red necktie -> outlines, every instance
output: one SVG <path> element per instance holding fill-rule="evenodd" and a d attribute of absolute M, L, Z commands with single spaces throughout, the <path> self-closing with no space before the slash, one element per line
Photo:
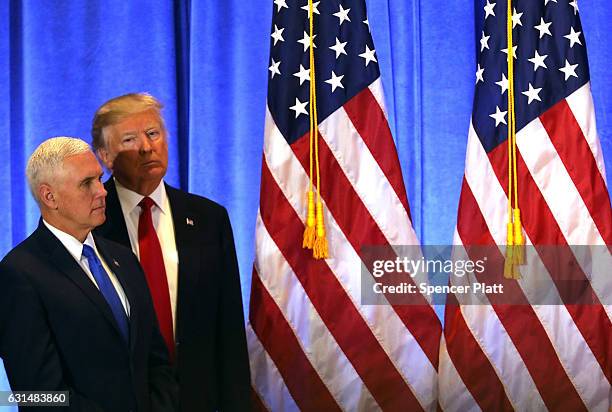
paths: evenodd
<path fill-rule="evenodd" d="M 152 298 L 159 324 L 161 333 L 168 348 L 171 362 L 174 358 L 174 339 L 172 317 L 168 284 L 164 263 L 161 246 L 153 224 L 152 217 L 151 208 L 154 204 L 153 200 L 145 196 L 139 204 L 142 210 L 139 218 L 138 233 L 139 250 L 141 267 L 143 267 Z"/>

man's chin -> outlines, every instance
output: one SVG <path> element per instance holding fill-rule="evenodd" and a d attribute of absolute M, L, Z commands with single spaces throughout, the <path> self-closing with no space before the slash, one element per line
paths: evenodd
<path fill-rule="evenodd" d="M 164 176 L 166 172 L 166 168 L 162 164 L 156 163 L 157 164 L 143 165 L 141 168 L 141 175 L 144 180 L 150 180 L 148 181 L 160 179 L 161 180 Z"/>
<path fill-rule="evenodd" d="M 141 177 L 140 181 L 149 183 L 147 184 L 155 183 L 159 183 L 164 177 L 167 169 L 161 166 L 155 166 L 157 167 L 152 167 L 144 169 L 140 176 Z"/>
<path fill-rule="evenodd" d="M 94 209 L 92 212 L 92 219 L 96 227 L 102 224 L 106 221 L 106 219 L 105 209 L 103 206 L 102 208 Z"/>

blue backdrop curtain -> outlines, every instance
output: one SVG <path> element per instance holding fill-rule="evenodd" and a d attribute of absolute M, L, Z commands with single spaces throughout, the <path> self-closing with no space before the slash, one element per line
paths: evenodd
<path fill-rule="evenodd" d="M 166 180 L 171 184 L 214 199 L 228 208 L 234 229 L 241 271 L 244 302 L 247 309 L 254 244 L 254 225 L 259 199 L 259 185 L 272 5 L 272 0 L 178 1 L 110 0 L 52 1 L 26 0 L 0 0 L 0 199 L 4 200 L 0 225 L 0 257 L 34 230 L 40 214 L 27 189 L 24 171 L 28 156 L 44 138 L 67 134 L 88 139 L 92 114 L 103 101 L 122 93 L 147 90 L 165 103 L 164 113 L 170 135 L 170 167 Z M 383 77 L 390 124 L 395 137 L 407 187 L 415 228 L 424 244 L 443 244 L 452 241 L 475 78 L 475 58 L 483 1 L 367 0 L 370 24 Z M 612 176 L 612 74 L 608 68 L 611 60 L 612 4 L 606 0 L 594 0 L 580 4 L 589 56 L 598 127 L 608 166 L 608 182 Z M 306 4 L 306 0 L 287 0 L 290 6 Z M 569 0 L 557 0 L 560 6 Z"/>

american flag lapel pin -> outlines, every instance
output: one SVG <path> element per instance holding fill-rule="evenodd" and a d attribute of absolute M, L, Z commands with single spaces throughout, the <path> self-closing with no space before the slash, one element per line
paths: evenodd
<path fill-rule="evenodd" d="M 186 218 L 186 224 L 189 226 L 194 226 L 194 221 L 192 219 L 188 218 Z"/>

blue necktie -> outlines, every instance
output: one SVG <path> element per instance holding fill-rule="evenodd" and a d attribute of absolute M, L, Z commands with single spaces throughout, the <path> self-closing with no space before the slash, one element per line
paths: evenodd
<path fill-rule="evenodd" d="M 128 342 L 128 319 L 117 292 L 111 281 L 109 276 L 91 246 L 84 244 L 83 247 L 82 255 L 87 258 L 90 270 L 103 296 L 110 307 L 121 333 L 126 343 Z"/>

